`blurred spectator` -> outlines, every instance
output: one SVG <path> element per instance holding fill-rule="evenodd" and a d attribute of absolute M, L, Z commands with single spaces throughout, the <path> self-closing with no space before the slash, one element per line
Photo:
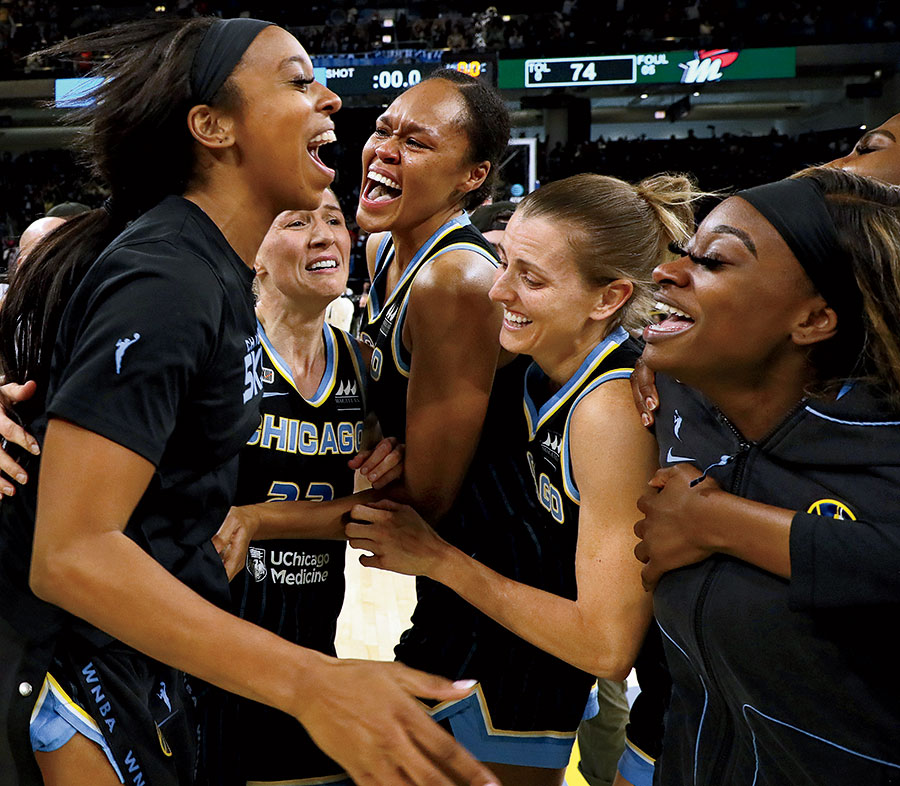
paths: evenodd
<path fill-rule="evenodd" d="M 23 232 L 19 240 L 18 251 L 15 262 L 16 266 L 20 266 L 26 259 L 28 255 L 37 243 L 52 231 L 66 222 L 66 218 L 58 217 L 46 216 L 37 219 L 30 224 Z"/>
<path fill-rule="evenodd" d="M 59 217 L 65 219 L 71 218 L 73 216 L 89 211 L 91 208 L 79 202 L 67 201 L 53 206 L 46 214 L 47 217 Z"/>
<path fill-rule="evenodd" d="M 447 6 L 434 0 L 408 0 L 395 19 L 394 47 L 464 49 L 473 47 L 511 53 L 527 48 L 546 55 L 603 52 L 608 53 L 703 48 L 709 46 L 740 48 L 763 46 L 894 41 L 900 19 L 900 5 L 880 0 L 859 4 L 826 4 L 811 0 L 758 0 L 728 4 L 706 0 L 583 2 L 567 0 L 545 5 L 534 13 L 509 14 L 505 21 L 489 3 L 458 0 L 451 15 L 446 12 Z M 0 78 L 12 72 L 48 75 L 48 65 L 27 61 L 31 52 L 65 37 L 120 21 L 162 13 L 184 16 L 207 14 L 226 16 L 246 15 L 269 19 L 290 28 L 314 55 L 370 51 L 383 48 L 380 14 L 364 4 L 361 12 L 347 0 L 330 3 L 318 2 L 302 8 L 259 0 L 172 0 L 165 4 L 132 0 L 111 0 L 90 4 L 57 2 L 50 0 L 0 0 Z M 89 62 L 53 68 L 60 75 L 80 72 Z"/>

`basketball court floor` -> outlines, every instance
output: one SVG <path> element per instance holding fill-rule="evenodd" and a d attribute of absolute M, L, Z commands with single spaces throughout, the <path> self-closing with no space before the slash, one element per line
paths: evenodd
<path fill-rule="evenodd" d="M 336 645 L 339 657 L 378 660 L 393 660 L 393 648 L 403 630 L 409 626 L 409 620 L 415 604 L 415 579 L 412 577 L 364 567 L 359 564 L 358 557 L 362 552 L 348 547 L 345 575 L 347 586 L 345 601 L 338 621 Z M 577 743 L 566 774 L 567 786 L 589 786 L 576 768 L 579 755 Z"/>

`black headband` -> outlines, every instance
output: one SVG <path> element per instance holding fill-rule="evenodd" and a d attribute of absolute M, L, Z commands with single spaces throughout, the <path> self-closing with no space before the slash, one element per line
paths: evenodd
<path fill-rule="evenodd" d="M 196 104 L 205 104 L 209 102 L 224 83 L 256 36 L 264 29 L 274 23 L 248 18 L 235 18 L 226 20 L 217 19 L 210 26 L 205 33 L 194 55 L 190 74 L 192 97 Z"/>
<path fill-rule="evenodd" d="M 848 255 L 841 248 L 834 223 L 828 210 L 823 192 L 818 184 L 809 177 L 783 180 L 740 191 L 736 195 L 749 203 L 761 213 L 785 241 L 818 291 L 839 316 L 858 318 L 861 310 L 861 296 Z"/>

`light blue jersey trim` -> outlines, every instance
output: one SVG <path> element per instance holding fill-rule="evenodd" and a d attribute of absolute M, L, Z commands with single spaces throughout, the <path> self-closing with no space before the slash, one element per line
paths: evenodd
<path fill-rule="evenodd" d="M 704 696 L 703 708 L 697 730 L 697 734 L 694 747 L 694 759 L 691 783 L 697 784 L 697 780 L 699 761 L 699 750 L 704 724 L 709 702 L 709 692 L 705 682 L 698 670 L 694 667 L 692 662 L 686 651 L 682 648 L 662 626 L 657 619 L 657 625 L 662 634 L 679 650 L 694 670 L 703 688 Z"/>
<path fill-rule="evenodd" d="M 526 369 L 524 393 L 524 408 L 529 431 L 529 441 L 533 440 L 541 426 L 573 395 L 575 391 L 605 359 L 613 351 L 628 339 L 628 335 L 624 328 L 619 327 L 592 349 L 573 376 L 538 410 L 528 389 L 532 380 L 536 381 L 546 375 L 535 362 Z"/>
<path fill-rule="evenodd" d="M 753 713 L 759 717 L 785 728 L 864 760 L 900 771 L 900 763 L 888 761 L 864 754 L 815 734 L 792 724 L 785 722 L 766 714 L 749 704 L 743 704 L 742 713 L 749 726 L 749 713 Z M 751 786 L 756 784 L 759 773 L 759 756 L 757 748 L 757 733 L 750 727 L 753 741 L 754 753 L 756 761 L 756 768 Z"/>
<path fill-rule="evenodd" d="M 380 301 L 375 283 L 382 271 L 388 266 L 390 258 L 393 254 L 393 248 L 390 254 L 383 258 L 384 248 L 391 239 L 391 235 L 388 231 L 384 236 L 380 242 L 376 253 L 376 265 L 372 277 L 367 304 L 367 317 L 368 321 L 372 321 L 381 310 Z"/>
<path fill-rule="evenodd" d="M 571 422 L 574 411 L 582 399 L 605 382 L 617 379 L 630 379 L 634 369 L 626 368 L 610 370 L 591 382 L 577 397 L 573 403 L 567 416 L 563 432 L 561 459 L 564 492 L 574 502 L 580 506 L 580 494 L 575 483 L 572 472 L 569 435 Z"/>
<path fill-rule="evenodd" d="M 337 365 L 337 354 L 336 341 L 333 329 L 327 322 L 323 322 L 323 334 L 325 343 L 326 361 L 326 367 L 318 387 L 312 399 L 306 399 L 297 388 L 290 366 L 277 351 L 269 340 L 261 323 L 257 322 L 257 330 L 259 339 L 265 351 L 276 370 L 307 403 L 315 407 L 321 406 L 328 398 L 335 385 Z"/>
<path fill-rule="evenodd" d="M 807 405 L 804 409 L 811 414 L 822 419 L 835 423 L 843 425 L 866 427 L 889 427 L 900 426 L 900 421 L 852 421 L 835 418 L 818 411 Z"/>
<path fill-rule="evenodd" d="M 102 749 L 120 782 L 124 784 L 124 779 L 106 740 L 98 725 L 90 715 L 68 695 L 51 674 L 47 673 L 30 719 L 30 734 L 33 751 L 51 752 L 57 750 L 70 741 L 73 736 L 78 733 L 95 743 Z"/>
<path fill-rule="evenodd" d="M 391 345 L 394 362 L 397 369 L 404 377 L 409 378 L 410 364 L 403 360 L 402 332 L 408 309 L 411 293 L 411 287 L 405 294 L 392 328 Z M 432 256 L 424 260 L 417 254 L 414 263 L 417 267 L 416 273 L 441 256 L 448 252 L 458 250 L 467 250 L 478 254 L 490 262 L 493 267 L 498 267 L 498 262 L 488 251 L 474 243 L 464 242 L 457 242 L 449 245 L 441 249 Z M 465 222 L 462 217 L 453 220 L 461 226 L 471 223 L 466 215 Z M 441 238 L 448 233 L 443 232 Z M 404 276 L 404 281 L 408 277 Z"/>
<path fill-rule="evenodd" d="M 575 740 L 576 732 L 535 731 L 527 732 L 497 729 L 493 727 L 489 711 L 480 684 L 473 693 L 460 700 L 443 703 L 428 711 L 436 721 L 448 719 L 455 738 L 479 761 L 558 769 L 567 767 Z"/>
<path fill-rule="evenodd" d="M 448 233 L 471 223 L 466 214 L 462 216 L 452 218 L 435 231 L 431 237 L 421 246 L 405 269 L 399 281 L 386 298 L 383 304 L 378 303 L 377 283 L 382 276 L 386 274 L 389 262 L 396 250 L 392 247 L 389 253 L 384 254 L 384 248 L 391 235 L 386 235 L 379 246 L 375 271 L 370 289 L 368 321 L 372 322 L 388 309 L 396 298 L 397 293 L 401 291 L 406 283 L 416 274 L 423 260 L 427 258 L 433 247 Z M 371 295 L 375 292 L 374 299 Z"/>

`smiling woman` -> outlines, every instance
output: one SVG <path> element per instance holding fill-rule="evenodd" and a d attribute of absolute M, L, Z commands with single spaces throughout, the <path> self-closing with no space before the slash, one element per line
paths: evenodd
<path fill-rule="evenodd" d="M 261 423 L 240 454 L 235 504 L 214 540 L 231 576 L 231 607 L 234 613 L 294 643 L 335 656 L 335 627 L 344 597 L 344 559 L 346 548 L 341 517 L 355 504 L 378 500 L 381 494 L 371 490 L 352 495 L 356 467 L 378 488 L 394 480 L 401 470 L 396 440 L 385 440 L 371 451 L 359 452 L 365 414 L 365 361 L 368 350 L 348 334 L 325 323 L 325 308 L 346 287 L 351 239 L 336 197 L 329 188 L 315 211 L 290 210 L 277 215 L 256 256 L 258 335 L 263 349 Z M 321 752 L 297 720 L 266 705 L 224 692 L 212 695 L 204 710 L 204 776 L 212 786 L 253 782 L 325 779 L 334 784 L 349 783 L 344 768 Z"/>
<path fill-rule="evenodd" d="M 636 525 L 645 583 L 656 586 L 654 609 L 664 637 L 674 685 L 659 769 L 659 784 L 682 784 L 687 771 L 700 786 L 745 782 L 831 786 L 850 782 L 889 783 L 900 777 L 900 680 L 884 634 L 884 619 L 896 616 L 900 595 L 896 566 L 900 552 L 898 451 L 900 447 L 900 188 L 825 166 L 804 171 L 787 180 L 739 192 L 708 215 L 687 247 L 689 255 L 656 268 L 663 322 L 646 330 L 645 363 L 659 373 L 660 407 L 656 420 L 662 468 L 638 505 L 646 517 Z"/>
<path fill-rule="evenodd" d="M 83 115 L 92 164 L 112 195 L 105 208 L 76 216 L 36 247 L 0 314 L 2 372 L 13 382 L 37 381 L 35 396 L 16 410 L 39 444 L 22 462 L 38 480 L 0 506 L 0 649 L 5 668 L 0 697 L 0 754 L 5 782 L 102 786 L 130 780 L 174 786 L 193 782 L 197 741 L 191 689 L 182 671 L 297 717 L 325 750 L 340 758 L 353 778 L 388 786 L 402 775 L 415 783 L 444 773 L 464 782 L 486 784 L 492 777 L 429 720 L 413 697 L 458 698 L 467 689 L 391 664 L 340 663 L 229 614 L 226 572 L 211 541 L 234 495 L 238 452 L 258 426 L 262 359 L 250 288 L 257 249 L 276 215 L 287 209 L 315 210 L 334 174 L 318 160 L 317 149 L 331 134 L 340 99 L 313 79 L 312 64 L 300 43 L 285 31 L 257 19 L 154 19 L 77 38 L 47 50 L 53 56 L 93 50 L 111 54 L 100 69 L 105 79 Z"/>
<path fill-rule="evenodd" d="M 504 308 L 498 342 L 508 352 L 520 353 L 526 366 L 507 382 L 510 366 L 498 370 L 480 445 L 456 506 L 432 528 L 410 508 L 387 503 L 353 510 L 355 521 L 346 528 L 352 544 L 374 552 L 363 563 L 424 577 L 458 593 L 459 599 L 423 581 L 412 626 L 396 649 L 399 658 L 452 674 L 479 678 L 479 699 L 444 703 L 438 710 L 459 738 L 482 759 L 493 763 L 504 782 L 526 786 L 559 785 L 596 676 L 621 680 L 627 675 L 644 640 L 650 616 L 650 600 L 640 584 L 640 564 L 633 558 L 635 501 L 655 468 L 653 442 L 632 411 L 627 380 L 639 351 L 627 332 L 643 322 L 650 307 L 650 270 L 668 256 L 667 243 L 685 238 L 693 224 L 691 202 L 698 196 L 687 177 L 661 175 L 634 186 L 614 178 L 585 174 L 547 185 L 523 199 L 500 240 L 501 263 L 488 297 Z M 658 734 L 650 723 L 633 740 L 652 757 L 657 753 Z M 640 778 L 630 773 L 634 783 L 649 784 L 653 768 L 645 766 Z M 420 455 L 418 461 L 445 462 L 446 454 Z M 379 184 L 369 189 L 376 201 L 385 194 Z M 413 359 L 420 346 L 412 333 Z M 641 726 L 638 709 L 631 725 Z"/>

